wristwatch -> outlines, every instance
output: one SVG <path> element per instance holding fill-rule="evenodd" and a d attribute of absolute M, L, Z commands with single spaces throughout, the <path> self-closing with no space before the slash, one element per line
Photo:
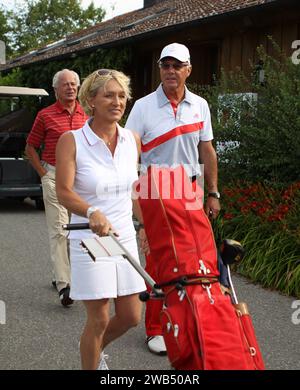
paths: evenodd
<path fill-rule="evenodd" d="M 221 197 L 220 193 L 218 192 L 209 192 L 208 195 L 208 197 L 212 197 L 216 199 L 220 199 Z"/>
<path fill-rule="evenodd" d="M 93 213 L 98 210 L 99 210 L 98 208 L 94 206 L 90 206 L 87 210 L 87 218 L 89 219 L 92 213 Z"/>

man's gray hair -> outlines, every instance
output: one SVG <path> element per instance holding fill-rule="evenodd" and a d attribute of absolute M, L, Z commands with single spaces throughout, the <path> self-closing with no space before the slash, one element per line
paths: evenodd
<path fill-rule="evenodd" d="M 80 86 L 80 80 L 79 76 L 75 71 L 67 69 L 64 69 L 59 71 L 54 75 L 52 83 L 53 88 L 57 88 L 59 81 L 59 79 L 63 73 L 67 71 L 73 73 L 74 76 L 78 87 Z"/>

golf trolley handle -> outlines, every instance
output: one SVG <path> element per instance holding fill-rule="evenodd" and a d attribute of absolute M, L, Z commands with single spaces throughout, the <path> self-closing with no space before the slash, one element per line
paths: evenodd
<path fill-rule="evenodd" d="M 79 230 L 90 229 L 89 223 L 75 223 L 73 224 L 63 224 L 62 226 L 64 230 Z"/>
<path fill-rule="evenodd" d="M 155 285 L 156 283 L 148 273 L 136 262 L 132 256 L 127 250 L 119 241 L 112 231 L 109 231 L 108 234 L 119 246 L 123 251 L 126 255 L 123 255 L 130 263 L 135 269 L 144 279 L 148 284 L 154 292 L 159 294 L 159 290 L 156 290 Z"/>
<path fill-rule="evenodd" d="M 152 278 L 132 256 L 128 251 L 120 242 L 113 232 L 109 230 L 108 234 L 117 244 L 122 250 L 124 252 L 123 257 L 127 259 L 129 262 L 146 282 L 150 287 L 156 298 L 160 298 L 164 296 L 163 292 L 160 290 L 156 288 L 156 282 Z M 77 223 L 73 224 L 66 224 L 62 225 L 63 229 L 66 230 L 77 230 L 90 229 L 89 223 Z"/>

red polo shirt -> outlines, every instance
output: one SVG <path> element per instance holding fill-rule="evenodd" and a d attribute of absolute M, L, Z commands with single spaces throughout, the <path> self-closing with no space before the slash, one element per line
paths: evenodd
<path fill-rule="evenodd" d="M 43 144 L 44 146 L 41 158 L 44 161 L 55 166 L 55 149 L 59 138 L 64 132 L 81 128 L 89 117 L 84 112 L 80 104 L 76 101 L 75 109 L 72 115 L 62 105 L 58 100 L 57 102 L 42 110 L 38 113 L 30 133 L 27 139 L 27 143 L 39 149 Z"/>

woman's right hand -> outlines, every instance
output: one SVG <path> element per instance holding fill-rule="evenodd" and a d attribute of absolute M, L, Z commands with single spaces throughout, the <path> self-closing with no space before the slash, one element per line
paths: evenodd
<path fill-rule="evenodd" d="M 96 211 L 95 211 L 90 215 L 89 222 L 90 229 L 95 233 L 100 236 L 106 236 L 110 230 L 113 230 L 112 226 L 104 214 L 103 214 L 98 210 Z"/>

